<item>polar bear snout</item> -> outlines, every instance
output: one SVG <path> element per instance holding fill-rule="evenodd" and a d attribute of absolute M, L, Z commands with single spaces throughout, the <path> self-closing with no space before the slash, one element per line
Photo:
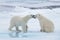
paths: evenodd
<path fill-rule="evenodd" d="M 32 15 L 32 18 L 36 18 L 36 15 Z"/>

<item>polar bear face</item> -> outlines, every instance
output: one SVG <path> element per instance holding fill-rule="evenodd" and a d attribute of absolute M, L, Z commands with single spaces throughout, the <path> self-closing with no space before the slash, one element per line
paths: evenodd
<path fill-rule="evenodd" d="M 30 15 L 33 17 L 31 18 L 36 18 L 36 16 L 34 15 Z"/>
<path fill-rule="evenodd" d="M 46 18 L 40 14 L 36 14 L 36 18 L 39 18 L 37 19 L 42 20 L 44 18 Z"/>
<path fill-rule="evenodd" d="M 42 16 L 39 14 L 35 14 L 37 15 L 35 16 L 40 18 Z"/>
<path fill-rule="evenodd" d="M 28 19 L 32 18 L 36 18 L 36 16 L 32 14 L 30 15 L 28 15 L 24 18 L 30 18 Z"/>

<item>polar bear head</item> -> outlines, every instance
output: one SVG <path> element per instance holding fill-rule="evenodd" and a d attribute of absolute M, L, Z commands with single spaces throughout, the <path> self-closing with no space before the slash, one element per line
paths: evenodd
<path fill-rule="evenodd" d="M 41 19 L 45 17 L 40 14 L 36 14 L 36 16 L 35 14 L 36 18 L 37 18 Z"/>
<path fill-rule="evenodd" d="M 30 15 L 33 17 L 31 18 L 36 18 L 36 16 L 34 15 Z"/>
<path fill-rule="evenodd" d="M 36 16 L 32 14 L 25 16 L 25 18 L 36 18 Z"/>

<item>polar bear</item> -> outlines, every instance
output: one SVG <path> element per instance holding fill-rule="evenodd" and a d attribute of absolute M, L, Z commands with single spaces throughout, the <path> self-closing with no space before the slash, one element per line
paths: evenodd
<path fill-rule="evenodd" d="M 13 31 L 12 28 L 15 27 L 16 27 L 16 30 L 19 31 L 19 28 L 17 27 L 22 26 L 22 32 L 27 32 L 27 27 L 28 29 L 27 25 L 27 21 L 31 18 L 37 18 L 33 16 L 35 15 L 28 15 L 24 17 L 16 16 L 15 16 L 11 18 L 9 30 L 12 31 Z M 21 30 L 20 29 L 20 31 L 21 31 Z"/>
<path fill-rule="evenodd" d="M 39 31 L 44 32 L 53 32 L 54 30 L 54 26 L 53 22 L 46 18 L 40 14 L 36 14 L 36 18 L 37 17 L 39 21 L 41 26 L 41 30 Z"/>

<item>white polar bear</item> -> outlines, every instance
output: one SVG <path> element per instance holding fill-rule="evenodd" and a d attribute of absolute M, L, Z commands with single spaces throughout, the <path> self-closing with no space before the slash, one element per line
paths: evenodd
<path fill-rule="evenodd" d="M 9 30 L 12 31 L 12 28 L 15 27 L 16 27 L 16 30 L 19 31 L 18 26 L 22 26 L 22 30 L 23 32 L 27 32 L 27 21 L 31 18 L 35 18 L 34 15 L 28 15 L 24 17 L 16 16 L 12 17 L 11 22 L 10 20 L 10 25 Z"/>
<path fill-rule="evenodd" d="M 39 21 L 41 26 L 41 30 L 39 31 L 44 32 L 53 32 L 54 30 L 54 23 L 53 25 L 52 21 L 49 20 L 43 16 L 39 14 L 36 14 L 37 17 Z"/>

